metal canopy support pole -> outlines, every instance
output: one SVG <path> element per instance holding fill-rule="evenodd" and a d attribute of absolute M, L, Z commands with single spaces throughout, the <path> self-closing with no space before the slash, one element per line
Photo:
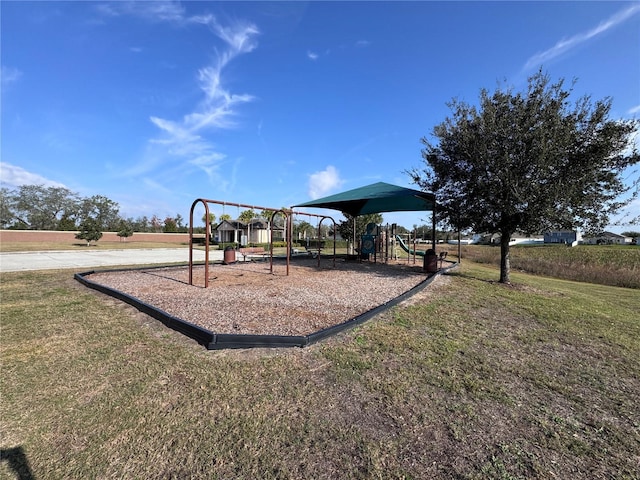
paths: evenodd
<path fill-rule="evenodd" d="M 352 251 L 352 255 L 355 255 L 356 253 L 356 249 L 355 245 L 356 239 L 356 216 L 354 216 L 353 219 L 353 232 Z"/>
<path fill-rule="evenodd" d="M 432 248 L 435 253 L 436 249 L 436 211 L 435 200 L 434 203 L 432 213 Z"/>
<path fill-rule="evenodd" d="M 416 242 L 417 236 L 417 229 L 414 229 L 413 234 L 413 263 L 415 266 L 416 262 L 416 252 L 417 246 Z"/>
<path fill-rule="evenodd" d="M 286 214 L 286 230 L 287 228 L 286 235 L 286 248 L 287 252 L 286 259 L 286 272 L 287 276 L 289 275 L 290 261 L 291 251 L 292 247 L 293 229 L 293 214 Z"/>

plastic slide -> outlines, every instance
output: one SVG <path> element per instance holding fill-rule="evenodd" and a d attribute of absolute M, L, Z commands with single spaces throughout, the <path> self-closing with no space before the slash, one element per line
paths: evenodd
<path fill-rule="evenodd" d="M 404 242 L 402 238 L 398 235 L 394 236 L 399 243 L 401 248 L 406 252 L 412 255 L 414 254 L 420 256 L 425 256 L 426 251 L 422 250 L 415 250 L 415 251 L 409 248 Z"/>

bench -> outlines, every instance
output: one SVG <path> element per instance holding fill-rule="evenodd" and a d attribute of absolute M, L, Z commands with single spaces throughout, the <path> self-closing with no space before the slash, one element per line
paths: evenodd
<path fill-rule="evenodd" d="M 238 250 L 239 253 L 243 255 L 243 261 L 246 261 L 248 256 L 261 256 L 263 260 L 270 252 L 265 251 L 264 247 L 243 247 Z"/>
<path fill-rule="evenodd" d="M 321 247 L 315 246 L 306 246 L 305 249 L 307 254 L 311 256 L 313 259 L 317 258 L 324 248 L 324 246 L 319 246 Z"/>
<path fill-rule="evenodd" d="M 325 241 L 320 241 L 314 240 L 307 243 L 304 247 L 307 254 L 314 258 L 318 258 L 317 257 L 325 247 Z"/>

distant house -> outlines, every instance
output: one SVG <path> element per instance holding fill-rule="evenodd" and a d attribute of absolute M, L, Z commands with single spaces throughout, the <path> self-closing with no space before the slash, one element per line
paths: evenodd
<path fill-rule="evenodd" d="M 597 235 L 590 237 L 584 239 L 583 243 L 589 244 L 608 245 L 618 244 L 621 245 L 629 245 L 633 243 L 633 238 L 605 231 Z"/>
<path fill-rule="evenodd" d="M 527 235 L 519 233 L 515 233 L 510 239 L 510 245 L 526 245 L 541 244 L 545 242 L 543 236 L 537 235 Z"/>
<path fill-rule="evenodd" d="M 279 227 L 270 228 L 269 222 L 265 219 L 260 217 L 252 220 L 246 223 L 239 220 L 223 220 L 215 229 L 215 236 L 217 241 L 221 243 L 237 243 L 241 245 L 270 243 L 271 239 L 270 231 L 273 230 L 273 240 L 282 240 L 284 230 Z"/>
<path fill-rule="evenodd" d="M 544 234 L 544 244 L 565 244 L 574 246 L 575 245 L 582 241 L 582 236 L 579 231 L 567 230 L 565 231 L 554 231 L 548 232 Z"/>
<path fill-rule="evenodd" d="M 472 237 L 466 236 L 462 237 L 458 243 L 458 238 L 452 238 L 447 241 L 448 245 L 449 244 L 457 245 L 459 242 L 462 245 L 467 245 L 476 244 L 480 242 L 483 236 L 479 234 L 475 234 L 471 236 Z"/>
<path fill-rule="evenodd" d="M 520 232 L 516 232 L 510 237 L 509 246 L 518 245 L 543 244 L 543 237 L 538 235 L 527 235 Z M 501 242 L 501 235 L 496 233 L 494 234 L 487 234 L 481 235 L 477 243 L 481 244 L 490 245 L 499 245 Z"/>

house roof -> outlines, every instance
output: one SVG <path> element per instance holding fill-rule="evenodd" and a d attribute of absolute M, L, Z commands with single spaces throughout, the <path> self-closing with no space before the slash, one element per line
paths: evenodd
<path fill-rule="evenodd" d="M 435 207 L 435 194 L 397 186 L 382 182 L 373 184 L 296 205 L 292 207 L 310 207 L 334 209 L 353 216 L 376 213 L 402 211 L 433 211 Z"/>
<path fill-rule="evenodd" d="M 216 230 L 220 230 L 220 229 L 224 230 L 233 229 L 241 229 L 246 225 L 241 222 L 236 220 L 224 220 L 216 226 Z"/>
<path fill-rule="evenodd" d="M 612 238 L 626 238 L 624 237 L 626 236 L 607 231 L 605 231 L 600 234 L 597 236 Z"/>

